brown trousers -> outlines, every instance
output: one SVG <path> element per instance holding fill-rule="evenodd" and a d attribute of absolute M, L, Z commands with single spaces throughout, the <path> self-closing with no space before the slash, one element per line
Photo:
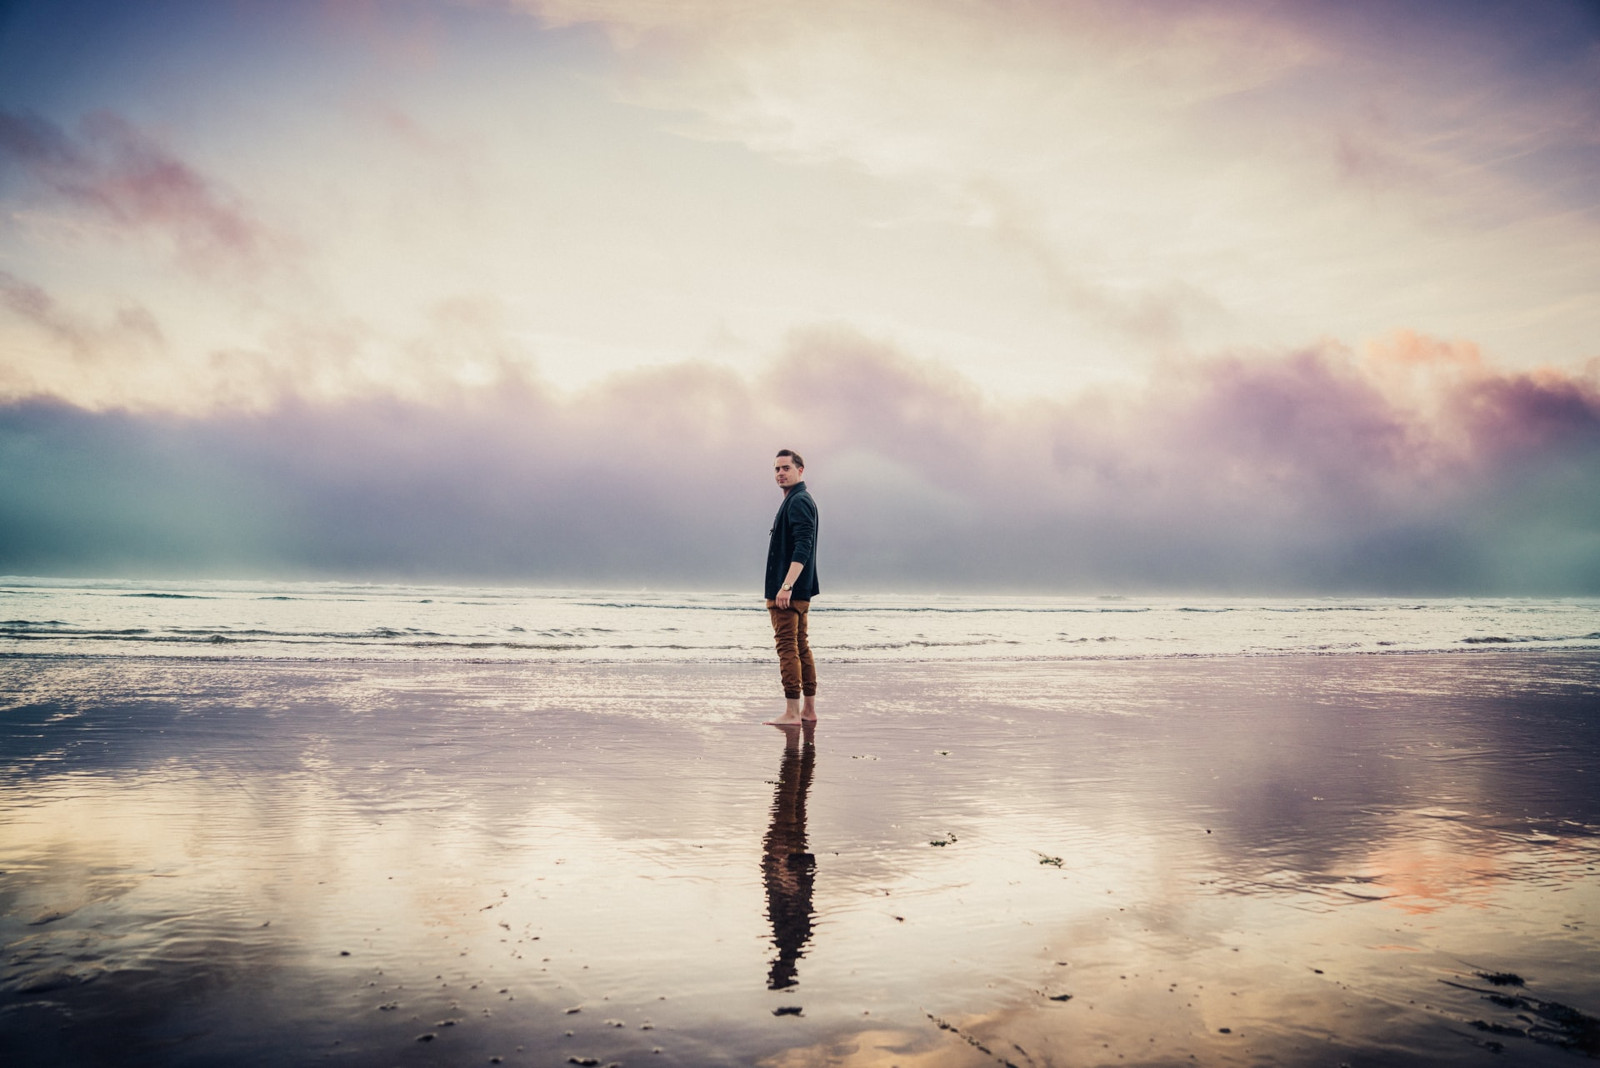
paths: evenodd
<path fill-rule="evenodd" d="M 817 687 L 815 665 L 807 637 L 808 601 L 791 601 L 789 609 L 780 610 L 772 599 L 767 604 L 774 632 L 782 683 L 786 699 L 796 699 L 802 696 L 815 696 Z"/>

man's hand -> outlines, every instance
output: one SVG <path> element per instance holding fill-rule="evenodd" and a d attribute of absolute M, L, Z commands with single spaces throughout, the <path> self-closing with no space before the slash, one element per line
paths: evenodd
<path fill-rule="evenodd" d="M 779 609 L 788 609 L 792 599 L 792 588 L 806 565 L 798 561 L 793 561 L 790 566 L 781 587 L 776 596 L 775 602 Z"/>

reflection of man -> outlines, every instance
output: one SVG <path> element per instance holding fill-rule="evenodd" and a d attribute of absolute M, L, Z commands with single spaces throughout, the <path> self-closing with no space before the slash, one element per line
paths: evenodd
<path fill-rule="evenodd" d="M 784 713 L 770 724 L 786 725 L 815 720 L 816 671 L 807 636 L 807 619 L 811 600 L 819 591 L 815 561 L 818 530 L 818 512 L 803 480 L 804 462 L 798 454 L 786 448 L 778 452 L 774 463 L 775 481 L 785 494 L 771 531 L 765 581 L 765 595 L 774 632 L 786 705 Z"/>
<path fill-rule="evenodd" d="M 807 851 L 806 800 L 816 760 L 812 724 L 804 725 L 804 749 L 800 745 L 801 730 L 789 729 L 775 794 L 770 828 L 764 841 L 763 875 L 768 901 L 768 913 L 777 954 L 770 967 L 768 989 L 777 990 L 796 985 L 797 965 L 812 931 L 812 892 L 816 867 L 814 855 Z"/>

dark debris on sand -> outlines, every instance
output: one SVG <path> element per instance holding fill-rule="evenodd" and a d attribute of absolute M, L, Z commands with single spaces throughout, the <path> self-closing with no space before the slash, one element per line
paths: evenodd
<path fill-rule="evenodd" d="M 1521 987 L 1525 985 L 1525 980 L 1517 974 L 1509 972 L 1480 972 L 1472 973 L 1478 977 L 1496 986 L 1516 986 Z"/>
<path fill-rule="evenodd" d="M 975 1037 L 962 1031 L 954 1025 L 930 1013 L 925 1013 L 928 1019 L 934 1023 L 940 1030 L 946 1031 L 963 1040 L 975 1049 L 992 1058 L 1006 1068 L 1020 1068 L 1015 1063 L 998 1054 Z"/>
<path fill-rule="evenodd" d="M 1480 994 L 1484 1000 L 1514 1015 L 1512 1021 L 1504 1023 L 1480 1019 L 1470 1020 L 1469 1025 L 1482 1033 L 1505 1037 L 1520 1038 L 1600 1059 L 1600 1020 L 1568 1005 L 1523 994 L 1513 994 L 1447 981 L 1447 985 Z M 1521 978 L 1511 973 L 1474 973 L 1479 977 L 1499 986 L 1525 986 Z"/>

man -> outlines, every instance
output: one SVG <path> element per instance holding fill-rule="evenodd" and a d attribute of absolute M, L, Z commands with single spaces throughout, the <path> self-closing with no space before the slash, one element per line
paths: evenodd
<path fill-rule="evenodd" d="M 816 671 L 807 636 L 807 618 L 811 599 L 819 592 L 815 560 L 818 530 L 818 510 L 803 480 L 804 462 L 794 450 L 784 449 L 777 453 L 774 465 L 775 481 L 785 495 L 771 530 L 765 582 L 765 595 L 773 628 L 786 704 L 785 712 L 777 719 L 765 722 L 779 726 L 789 726 L 815 720 Z"/>

